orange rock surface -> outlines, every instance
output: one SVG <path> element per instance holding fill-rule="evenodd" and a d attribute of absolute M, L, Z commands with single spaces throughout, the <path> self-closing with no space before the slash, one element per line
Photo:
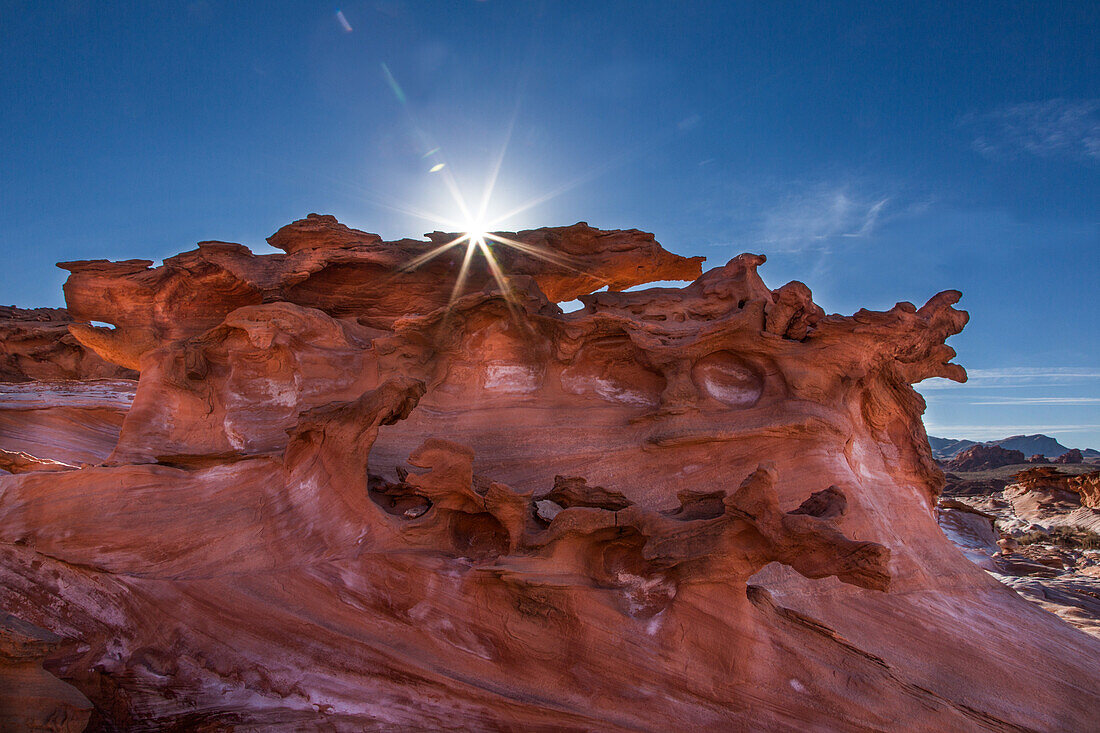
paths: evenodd
<path fill-rule="evenodd" d="M 1100 509 L 1100 470 L 1074 475 L 1065 474 L 1050 465 L 1021 471 L 1013 477 L 1013 488 L 1019 491 L 1030 492 L 1068 492 L 1077 495 L 1079 503 L 1086 507 Z"/>
<path fill-rule="evenodd" d="M 76 465 L 100 463 L 112 453 L 117 443 L 124 418 L 133 401 L 137 383 L 131 380 L 117 379 L 92 379 L 83 381 L 65 380 L 0 383 L 0 449 L 13 453 L 27 453 L 30 459 Z M 0 465 L 0 469 L 11 470 L 6 466 Z"/>
<path fill-rule="evenodd" d="M 943 482 L 919 419 L 925 405 L 910 385 L 928 377 L 966 378 L 944 341 L 967 322 L 954 290 L 886 311 L 826 316 L 800 282 L 769 290 L 756 271 L 766 258 L 745 254 L 700 275 L 700 259 L 677 258 L 640 231 L 601 232 L 583 225 L 507 234 L 524 248 L 493 248 L 509 281 L 503 293 L 479 254 L 464 290 L 451 293 L 465 250 L 457 247 L 415 270 L 406 265 L 452 235 L 391 243 L 312 214 L 270 238 L 286 255 L 255 256 L 239 245 L 207 242 L 152 269 L 145 261 L 69 263 L 68 308 L 78 318 L 112 323 L 114 330 L 73 326 L 74 337 L 107 360 L 142 371 L 112 454 L 86 466 L 0 476 L 0 607 L 65 639 L 46 666 L 94 702 L 97 715 L 119 728 L 594 730 L 1068 730 L 1088 728 L 1100 706 L 1100 643 L 1014 595 L 964 558 L 937 528 L 932 506 Z M 634 284 L 693 278 L 687 287 L 616 292 Z M 4 443 L 0 447 L 70 464 L 64 456 Z M 555 303 L 580 296 L 585 308 L 565 315 Z"/>

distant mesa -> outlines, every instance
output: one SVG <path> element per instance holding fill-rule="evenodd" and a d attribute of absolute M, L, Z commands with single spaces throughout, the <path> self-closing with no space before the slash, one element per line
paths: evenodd
<path fill-rule="evenodd" d="M 994 444 L 1009 450 L 1019 450 L 1027 455 L 1040 454 L 1052 458 L 1062 455 L 1070 449 L 1053 438 L 1040 434 L 1033 435 L 1017 435 L 992 442 Z"/>
<path fill-rule="evenodd" d="M 944 460 L 953 458 L 957 453 L 979 443 L 976 441 L 961 439 L 941 438 L 932 436 L 928 436 L 928 440 L 934 457 L 939 460 Z"/>

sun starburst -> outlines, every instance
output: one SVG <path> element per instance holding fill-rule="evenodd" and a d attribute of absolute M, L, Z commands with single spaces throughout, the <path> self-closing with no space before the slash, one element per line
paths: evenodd
<path fill-rule="evenodd" d="M 607 281 L 582 270 L 578 261 L 566 254 L 513 238 L 492 230 L 519 215 L 548 201 L 606 171 L 611 165 L 598 166 L 569 182 L 512 208 L 504 216 L 490 217 L 489 212 L 505 158 L 515 130 L 520 104 L 518 95 L 500 145 L 488 168 L 488 172 L 476 212 L 470 207 L 454 174 L 454 166 L 446 158 L 443 146 L 439 144 L 421 127 L 403 91 L 387 65 L 383 64 L 382 69 L 386 80 L 406 112 L 414 132 L 424 149 L 421 159 L 430 162 L 428 170 L 434 179 L 442 181 L 459 215 L 447 218 L 410 207 L 386 204 L 388 208 L 415 215 L 441 226 L 457 228 L 462 232 L 449 241 L 413 258 L 400 271 L 407 272 L 418 268 L 457 247 L 465 246 L 462 263 L 452 289 L 449 306 L 464 292 L 475 257 L 479 255 L 484 258 L 489 272 L 510 307 L 515 307 L 516 301 L 499 258 L 494 254 L 493 247 L 497 245 L 591 278 L 597 288 Z M 616 165 L 623 162 L 617 158 L 611 162 Z"/>
<path fill-rule="evenodd" d="M 486 212 L 489 208 L 499 169 L 499 163 L 493 169 L 481 199 L 480 207 L 476 215 L 472 213 L 461 191 L 449 169 L 444 169 L 444 178 L 450 193 L 465 222 L 464 231 L 449 241 L 439 245 L 409 261 L 401 270 L 408 272 L 414 270 L 457 247 L 464 246 L 465 250 L 460 268 L 451 292 L 449 307 L 463 293 L 469 276 L 473 260 L 476 255 L 483 257 L 489 272 L 510 308 L 518 304 L 500 261 L 493 251 L 493 245 L 498 245 L 577 273 L 586 274 L 579 268 L 576 259 L 567 255 L 541 246 L 523 242 L 499 232 L 490 231 L 491 227 L 503 221 L 504 217 L 487 220 Z M 588 274 L 599 283 L 599 278 Z"/>

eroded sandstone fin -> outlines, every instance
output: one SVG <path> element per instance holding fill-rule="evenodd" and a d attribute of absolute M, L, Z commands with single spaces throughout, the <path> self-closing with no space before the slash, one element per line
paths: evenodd
<path fill-rule="evenodd" d="M 422 381 L 406 377 L 394 377 L 352 402 L 326 404 L 306 411 L 300 414 L 297 424 L 287 431 L 290 438 L 284 454 L 284 464 L 292 471 L 304 460 L 307 454 L 322 454 L 329 465 L 347 471 L 346 477 L 365 487 L 367 460 L 379 427 L 392 424 L 407 417 L 414 408 L 426 389 Z"/>
<path fill-rule="evenodd" d="M 113 330 L 84 325 L 72 328 L 74 336 L 85 346 L 109 362 L 140 370 L 142 356 L 165 342 L 189 338 L 214 327 L 233 309 L 277 300 L 321 309 L 336 317 L 354 316 L 372 327 L 389 328 L 399 317 L 428 312 L 450 304 L 449 291 L 437 284 L 453 276 L 465 250 L 458 246 L 425 260 L 438 244 L 456 240 L 461 234 L 431 233 L 428 242 L 411 240 L 383 242 L 380 236 L 347 227 L 330 215 L 311 214 L 279 229 L 267 241 L 287 254 L 258 256 L 237 243 L 201 242 L 196 250 L 165 259 L 159 268 L 146 260 L 111 262 L 103 260 L 58 263 L 71 273 L 64 287 L 69 310 L 78 321 L 100 321 L 113 324 Z M 691 280 L 700 276 L 703 257 L 683 257 L 664 250 L 651 234 L 635 230 L 600 230 L 583 224 L 498 234 L 513 245 L 499 247 L 494 257 L 510 279 L 530 278 L 551 302 L 567 301 L 605 286 L 614 291 L 657 280 Z M 497 287 L 495 277 L 482 257 L 470 263 L 467 293 Z"/>
<path fill-rule="evenodd" d="M 350 248 L 381 244 L 382 239 L 379 235 L 352 229 L 340 223 L 334 216 L 311 213 L 305 218 L 284 226 L 266 240 L 270 245 L 291 254 L 310 249 L 341 248 Z"/>

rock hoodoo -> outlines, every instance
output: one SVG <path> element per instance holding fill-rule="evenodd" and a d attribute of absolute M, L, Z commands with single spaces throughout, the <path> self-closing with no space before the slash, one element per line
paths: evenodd
<path fill-rule="evenodd" d="M 925 404 L 910 385 L 930 377 L 966 379 L 944 342 L 968 320 L 953 290 L 884 311 L 826 316 L 801 282 L 770 289 L 756 272 L 766 258 L 745 253 L 703 274 L 700 259 L 671 255 L 647 233 L 571 226 L 504 234 L 519 245 L 492 249 L 507 280 L 503 289 L 480 253 L 456 292 L 464 247 L 424 257 L 457 235 L 391 242 L 315 214 L 280 229 L 269 241 L 286 253 L 257 256 L 241 245 L 212 241 L 163 262 L 71 262 L 65 290 L 72 338 L 104 362 L 141 372 L 139 381 L 4 384 L 11 402 L 40 400 L 66 413 L 31 442 L 23 409 L 0 434 L 4 460 L 19 473 L 0 477 L 0 608 L 52 634 L 43 666 L 88 699 L 105 728 L 308 729 L 803 730 L 1058 730 L 1087 728 L 1100 704 L 1100 644 L 1013 594 L 966 560 L 938 530 L 932 505 L 943 484 L 920 419 Z M 81 410 L 124 416 L 112 431 L 79 429 Z M 656 280 L 692 280 L 683 288 L 625 289 Z M 585 307 L 567 315 L 555 303 L 577 298 Z M 1018 659 L 1029 659 L 1027 679 L 1015 673 Z"/>

